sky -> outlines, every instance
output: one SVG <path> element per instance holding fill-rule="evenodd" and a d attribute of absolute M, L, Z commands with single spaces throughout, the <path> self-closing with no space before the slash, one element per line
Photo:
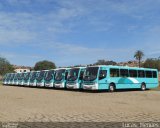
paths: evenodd
<path fill-rule="evenodd" d="M 82 64 L 88 64 L 95 63 L 98 59 L 112 60 L 117 62 L 134 60 L 133 56 L 136 50 L 142 50 L 145 55 L 144 59 L 153 57 L 155 58 L 160 56 L 160 0 L 0 0 L 0 56 L 5 57 L 9 60 L 11 64 L 30 66 L 34 66 L 37 61 L 46 60 L 53 61 L 58 66 L 70 66 Z"/>

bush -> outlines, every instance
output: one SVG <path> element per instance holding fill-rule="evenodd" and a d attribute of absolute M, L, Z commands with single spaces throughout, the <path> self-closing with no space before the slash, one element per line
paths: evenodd
<path fill-rule="evenodd" d="M 14 68 L 13 67 L 10 63 L 6 58 L 0 57 L 0 75 L 2 76 L 6 74 L 7 73 L 14 72 Z"/>
<path fill-rule="evenodd" d="M 158 58 L 149 58 L 144 62 L 143 67 L 148 68 L 154 68 L 159 70 L 160 72 L 160 59 Z"/>

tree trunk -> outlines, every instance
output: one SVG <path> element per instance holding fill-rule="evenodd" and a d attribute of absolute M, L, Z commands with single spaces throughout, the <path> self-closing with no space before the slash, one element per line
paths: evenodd
<path fill-rule="evenodd" d="M 139 60 L 139 68 L 140 66 L 140 58 Z"/>

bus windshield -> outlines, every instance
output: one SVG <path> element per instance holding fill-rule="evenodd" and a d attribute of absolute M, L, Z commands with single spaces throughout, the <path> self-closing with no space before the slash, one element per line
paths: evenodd
<path fill-rule="evenodd" d="M 13 80 L 14 78 L 15 76 L 16 78 L 16 74 L 11 74 L 10 80 Z"/>
<path fill-rule="evenodd" d="M 17 74 L 17 78 L 15 79 L 19 80 L 20 78 L 20 74 Z"/>
<path fill-rule="evenodd" d="M 41 71 L 39 74 L 39 75 L 37 79 L 38 80 L 42 80 L 44 78 L 45 72 L 46 71 Z"/>
<path fill-rule="evenodd" d="M 19 80 L 22 80 L 24 77 L 24 73 L 23 73 L 19 76 Z"/>
<path fill-rule="evenodd" d="M 96 79 L 97 77 L 98 71 L 98 67 L 90 67 L 86 68 L 86 71 L 85 71 L 83 80 L 86 81 L 92 81 Z"/>
<path fill-rule="evenodd" d="M 48 81 L 52 79 L 54 74 L 54 70 L 50 70 L 50 72 L 49 70 L 46 76 L 45 79 L 46 80 Z"/>
<path fill-rule="evenodd" d="M 8 74 L 7 79 L 5 80 L 10 80 L 11 76 L 11 74 Z"/>
<path fill-rule="evenodd" d="M 71 69 L 68 75 L 67 80 L 72 81 L 74 81 L 78 78 L 79 68 L 73 68 L 75 69 Z"/>
<path fill-rule="evenodd" d="M 64 78 L 65 69 L 59 69 L 61 70 L 57 70 L 55 74 L 55 80 L 60 81 Z"/>
<path fill-rule="evenodd" d="M 31 80 L 35 80 L 36 78 L 36 72 L 33 72 L 31 78 Z"/>
<path fill-rule="evenodd" d="M 24 77 L 24 80 L 28 80 L 30 75 L 29 71 Z"/>

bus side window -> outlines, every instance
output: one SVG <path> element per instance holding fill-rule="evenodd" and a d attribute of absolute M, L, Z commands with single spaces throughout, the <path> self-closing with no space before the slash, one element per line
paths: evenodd
<path fill-rule="evenodd" d="M 140 78 L 144 78 L 145 76 L 144 70 L 138 70 L 138 77 Z"/>
<path fill-rule="evenodd" d="M 99 80 L 104 79 L 107 75 L 107 71 L 105 70 L 101 70 L 100 69 Z"/>
<path fill-rule="evenodd" d="M 132 77 L 137 77 L 137 70 L 129 70 L 129 76 Z"/>
<path fill-rule="evenodd" d="M 150 71 L 146 71 L 145 70 L 146 78 L 152 78 L 152 72 Z"/>
<path fill-rule="evenodd" d="M 129 76 L 128 71 L 128 69 L 120 69 L 120 76 L 123 77 L 128 77 Z"/>
<path fill-rule="evenodd" d="M 152 71 L 153 77 L 153 78 L 157 78 L 157 72 L 156 71 Z"/>
<path fill-rule="evenodd" d="M 84 71 L 81 71 L 80 74 L 79 79 L 82 80 L 83 78 Z"/>
<path fill-rule="evenodd" d="M 110 71 L 110 77 L 119 77 L 119 69 L 115 69 L 111 68 Z"/>

